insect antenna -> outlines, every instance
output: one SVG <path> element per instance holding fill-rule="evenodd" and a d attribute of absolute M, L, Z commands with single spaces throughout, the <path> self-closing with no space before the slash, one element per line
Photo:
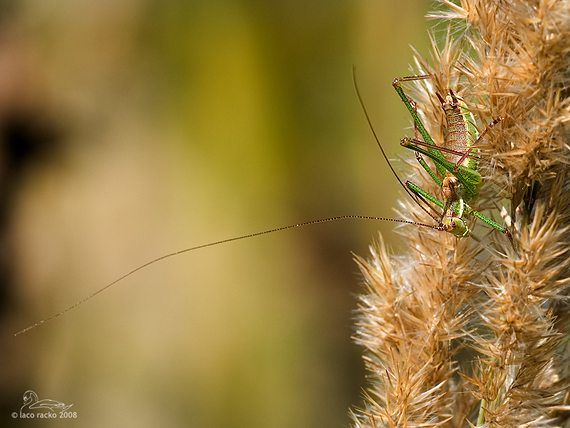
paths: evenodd
<path fill-rule="evenodd" d="M 84 303 L 119 282 L 139 271 L 151 265 L 168 258 L 192 251 L 231 242 L 295 228 L 324 223 L 348 219 L 372 220 L 387 221 L 410 224 L 436 229 L 439 227 L 406 220 L 370 216 L 356 215 L 343 215 L 322 219 L 309 221 L 280 227 L 217 241 L 188 248 L 170 253 L 162 256 L 143 264 L 127 273 L 64 310 L 40 321 L 13 334 L 17 336 L 26 332 L 58 317 Z"/>
<path fill-rule="evenodd" d="M 356 77 L 356 70 L 353 66 L 353 82 L 358 99 L 366 119 L 368 125 L 378 146 L 380 149 L 382 154 L 392 173 L 401 186 L 415 203 L 433 219 L 440 224 L 441 214 L 438 213 L 427 200 L 420 195 L 412 192 L 407 187 L 402 181 L 396 172 L 387 156 L 383 147 L 381 144 L 373 126 L 359 90 Z M 426 206 L 437 214 L 435 215 L 426 208 Z M 434 226 L 435 229 L 438 226 Z"/>

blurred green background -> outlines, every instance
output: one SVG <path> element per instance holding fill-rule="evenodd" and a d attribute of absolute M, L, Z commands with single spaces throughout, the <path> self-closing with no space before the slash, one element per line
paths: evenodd
<path fill-rule="evenodd" d="M 141 264 L 172 251 L 204 243 L 299 222 L 345 214 L 393 217 L 399 190 L 371 136 L 356 97 L 351 74 L 355 65 L 360 89 L 381 139 L 392 159 L 402 152 L 397 145 L 410 121 L 391 85 L 393 78 L 409 74 L 413 46 L 426 55 L 429 2 L 417 0 L 291 1 L 24 0 L 0 3 L 0 135 L 3 144 L 1 204 L 1 322 L 0 422 L 1 426 L 243 427 L 348 427 L 348 408 L 360 405 L 365 382 L 361 351 L 351 340 L 360 281 L 351 252 L 366 256 L 380 229 L 394 248 L 398 247 L 393 223 L 350 220 L 301 228 L 197 251 L 154 264 L 58 319 L 16 338 L 13 333 L 70 305 Z M 72 403 L 76 421 L 23 421 L 9 416 L 20 408 L 25 390 L 34 390 L 41 397 Z"/>

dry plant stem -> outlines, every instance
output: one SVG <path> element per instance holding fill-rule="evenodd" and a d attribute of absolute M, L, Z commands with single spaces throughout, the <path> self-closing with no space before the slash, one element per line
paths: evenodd
<path fill-rule="evenodd" d="M 430 74 L 432 79 L 409 83 L 407 90 L 417 103 L 423 122 L 436 143 L 442 141 L 446 124 L 435 92 L 444 93 L 450 88 L 465 99 L 481 129 L 495 117 L 506 117 L 480 143 L 481 157 L 480 168 L 485 184 L 475 209 L 486 210 L 510 201 L 510 219 L 516 246 L 514 250 L 505 238 L 497 232 L 489 232 L 480 224 L 474 225 L 478 239 L 457 239 L 442 232 L 411 227 L 400 229 L 410 248 L 405 255 L 389 256 L 382 242 L 373 249 L 370 262 L 357 258 L 368 289 L 361 299 L 357 339 L 365 348 L 365 362 L 371 376 L 363 408 L 354 412 L 355 427 L 540 427 L 565 426 L 567 418 L 570 373 L 567 347 L 570 322 L 568 287 L 570 280 L 570 177 L 567 172 L 570 159 L 570 1 L 474 0 L 456 4 L 443 0 L 443 10 L 432 15 L 451 24 L 446 38 L 437 42 L 432 37 L 432 58 L 428 61 L 416 54 L 416 74 Z M 425 213 L 409 199 L 400 201 L 403 218 L 425 222 Z M 411 160 L 409 177 L 434 195 L 439 191 Z"/>

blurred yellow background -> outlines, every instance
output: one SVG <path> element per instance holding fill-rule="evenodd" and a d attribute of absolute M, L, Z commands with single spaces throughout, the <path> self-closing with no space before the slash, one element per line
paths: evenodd
<path fill-rule="evenodd" d="M 288 1 L 24 0 L 5 4 L 0 20 L 0 114 L 3 143 L 18 155 L 3 159 L 3 264 L 0 385 L 2 426 L 59 426 L 63 424 L 85 427 L 341 427 L 350 425 L 349 407 L 359 406 L 365 381 L 361 351 L 351 340 L 360 281 L 350 252 L 365 256 L 379 229 L 390 240 L 395 239 L 393 223 L 348 220 L 286 231 L 189 253 L 152 265 L 50 323 L 15 338 L 13 333 L 78 301 L 142 263 L 183 248 L 299 222 L 346 214 L 395 217 L 393 209 L 399 190 L 371 136 L 356 97 L 351 74 L 355 65 L 362 96 L 390 158 L 402 153 L 398 143 L 410 121 L 391 85 L 393 78 L 409 74 L 413 46 L 427 54 L 428 2 L 418 0 Z M 73 421 L 23 421 L 9 416 L 20 408 L 25 390 L 72 405 L 78 417 Z M 14 157 L 18 159 L 18 170 L 9 168 Z"/>

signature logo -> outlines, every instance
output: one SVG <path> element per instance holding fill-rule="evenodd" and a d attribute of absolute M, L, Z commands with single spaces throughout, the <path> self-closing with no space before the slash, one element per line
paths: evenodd
<path fill-rule="evenodd" d="M 66 404 L 57 400 L 45 399 L 40 400 L 36 392 L 29 390 L 23 394 L 23 406 L 21 407 L 19 412 L 13 412 L 11 417 L 16 418 L 29 419 L 36 418 L 73 418 L 77 417 L 77 412 L 68 412 L 68 408 L 72 408 L 73 404 Z"/>

